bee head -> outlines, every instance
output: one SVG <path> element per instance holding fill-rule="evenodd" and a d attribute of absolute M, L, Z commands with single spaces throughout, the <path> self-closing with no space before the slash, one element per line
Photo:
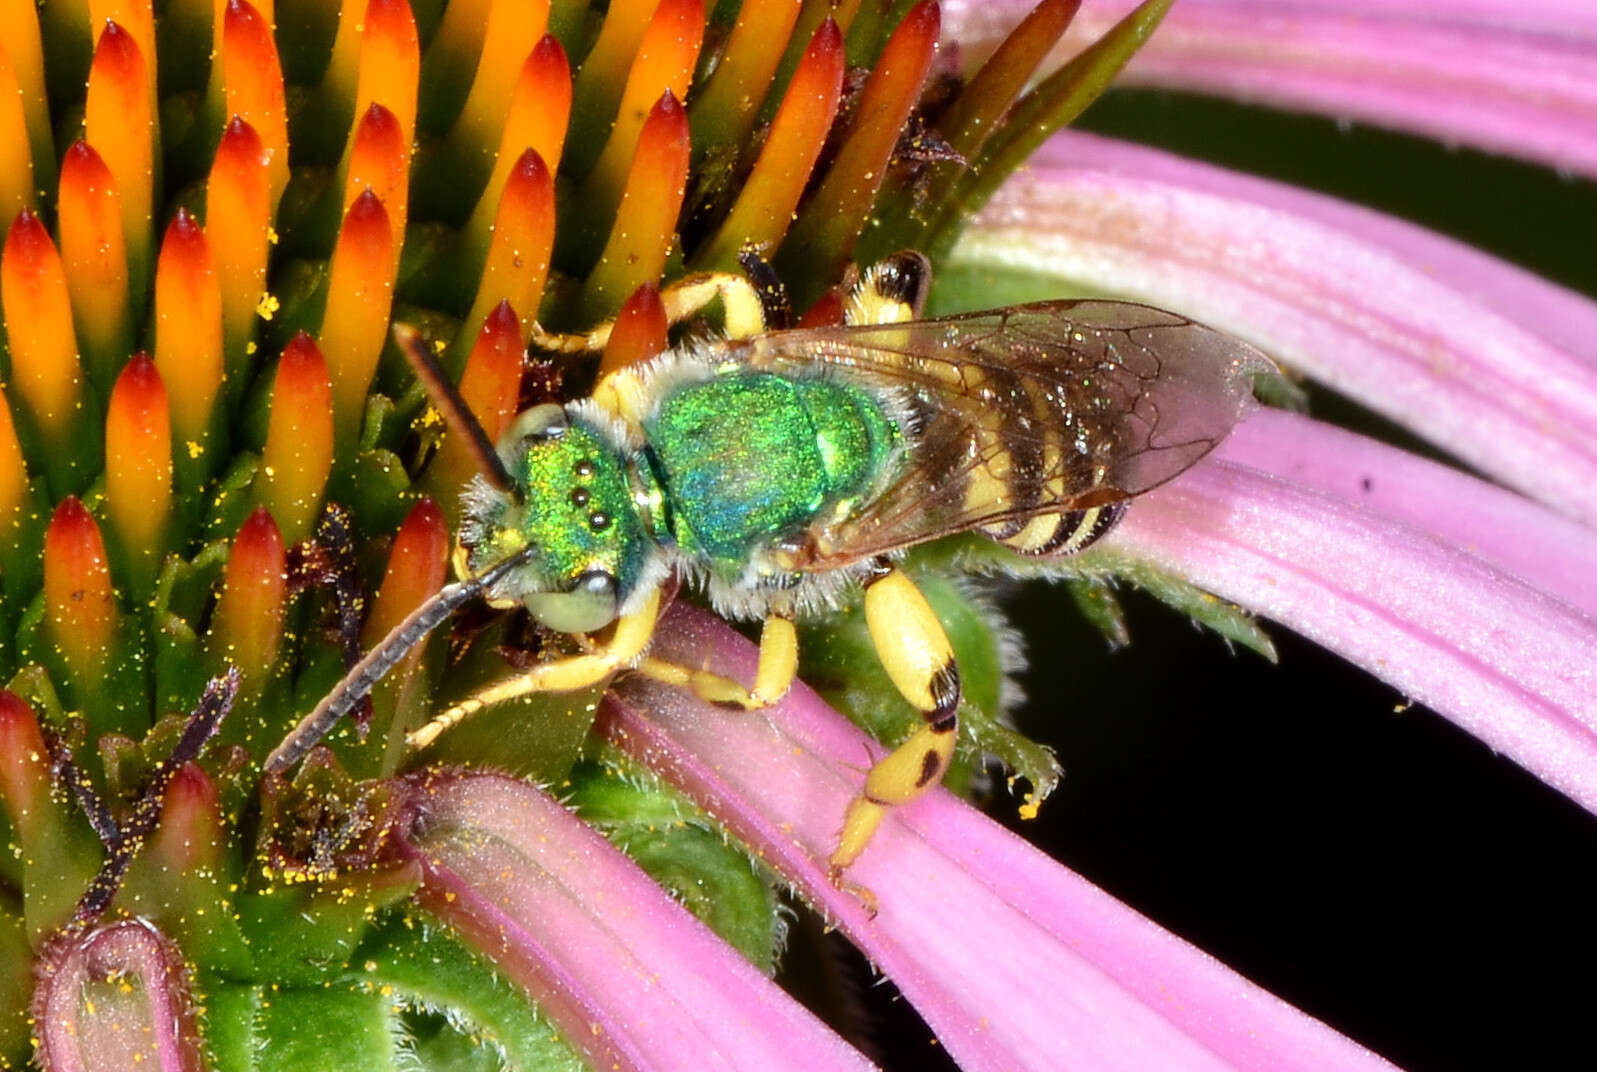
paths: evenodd
<path fill-rule="evenodd" d="M 515 486 L 509 494 L 478 477 L 465 494 L 459 558 L 465 572 L 474 575 L 530 545 L 537 549 L 527 563 L 494 588 L 494 595 L 501 604 L 520 602 L 544 625 L 561 632 L 592 632 L 615 619 L 641 577 L 649 542 L 632 500 L 624 459 L 619 449 L 595 425 L 553 404 L 535 407 L 518 416 L 496 448 Z"/>

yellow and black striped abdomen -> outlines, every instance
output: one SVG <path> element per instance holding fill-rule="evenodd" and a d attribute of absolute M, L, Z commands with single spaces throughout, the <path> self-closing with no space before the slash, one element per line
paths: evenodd
<path fill-rule="evenodd" d="M 901 432 L 904 447 L 870 496 L 816 525 L 793 569 L 817 571 L 838 568 L 949 534 L 975 531 L 1027 555 L 1057 556 L 1078 551 L 1108 531 L 1129 500 L 1176 476 L 1216 445 L 1251 404 L 1251 376 L 1270 367 L 1267 360 L 1242 344 L 1175 315 L 1126 303 L 1067 300 L 932 320 L 782 332 L 725 347 L 724 359 L 786 376 L 835 375 L 877 395 Z"/>
<path fill-rule="evenodd" d="M 1082 507 L 1081 488 L 1102 489 L 1106 469 L 1090 449 L 1088 438 L 1093 432 L 1067 412 L 1063 413 L 1042 383 L 1001 372 L 999 388 L 1010 404 L 989 410 L 976 433 L 983 462 L 967 474 L 967 509 L 973 497 L 988 496 L 988 506 L 1010 514 L 1004 521 L 980 527 L 982 534 L 1020 553 L 1040 557 L 1069 555 L 1083 549 L 1106 534 L 1126 509 L 1124 499 Z"/>

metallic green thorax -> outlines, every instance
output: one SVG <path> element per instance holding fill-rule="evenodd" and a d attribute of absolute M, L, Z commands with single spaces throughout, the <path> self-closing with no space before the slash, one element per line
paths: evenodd
<path fill-rule="evenodd" d="M 870 491 L 897 441 L 897 431 L 878 401 L 858 387 L 828 379 L 790 379 L 767 373 L 736 371 L 671 391 L 644 425 L 654 468 L 671 507 L 670 530 L 684 554 L 707 556 L 713 565 L 737 567 L 762 545 L 796 534 L 817 517 Z"/>

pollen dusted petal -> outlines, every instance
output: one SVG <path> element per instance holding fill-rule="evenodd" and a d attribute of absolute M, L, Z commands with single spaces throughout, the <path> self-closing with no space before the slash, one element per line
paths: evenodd
<path fill-rule="evenodd" d="M 262 454 L 256 494 L 281 527 L 284 541 L 294 545 L 311 535 L 333 461 L 334 427 L 331 388 L 326 361 L 313 340 L 302 331 L 287 345 L 278 364 L 265 445 Z"/>
<path fill-rule="evenodd" d="M 704 0 L 660 0 L 632 62 L 610 134 L 583 191 L 584 207 L 602 219 L 608 216 L 617 202 L 639 142 L 640 132 L 664 90 L 681 102 L 687 95 L 704 32 Z M 572 158 L 579 161 L 583 150 L 574 147 Z"/>
<path fill-rule="evenodd" d="M 129 258 L 131 290 L 135 301 L 143 301 L 148 283 L 154 234 L 153 202 L 158 139 L 146 66 L 147 60 L 131 35 L 113 22 L 99 35 L 89 76 L 85 108 L 85 139 L 96 148 L 114 178 L 121 201 L 124 238 Z"/>
<path fill-rule="evenodd" d="M 450 135 L 452 139 L 459 139 L 482 155 L 492 151 L 506 120 L 506 110 L 513 96 L 525 62 L 546 32 L 550 0 L 493 0 L 488 15 L 481 53 L 467 99 Z"/>
<path fill-rule="evenodd" d="M 155 88 L 155 67 L 156 45 L 154 15 L 151 0 L 89 0 L 89 20 L 91 27 L 101 27 L 111 24 L 118 25 L 131 36 L 141 55 L 146 59 L 145 68 L 149 92 L 153 95 Z"/>
<path fill-rule="evenodd" d="M 883 180 L 889 159 L 919 94 L 934 55 L 941 22 L 937 0 L 923 0 L 906 14 L 886 45 L 861 94 L 854 125 L 815 193 L 807 202 L 775 261 L 784 278 L 809 285 L 795 288 L 794 300 L 802 306 L 817 297 L 819 288 L 833 278 L 853 248 Z"/>
<path fill-rule="evenodd" d="M 241 117 L 235 115 L 225 128 L 212 164 L 206 194 L 206 227 L 211 244 L 221 296 L 225 363 L 230 397 L 245 388 L 247 371 L 254 356 L 250 343 L 267 284 L 267 267 L 270 248 L 271 194 L 271 158 L 255 129 Z"/>
<path fill-rule="evenodd" d="M 641 283 L 658 281 L 673 243 L 676 221 L 681 208 L 688 170 L 689 140 L 686 112 L 668 90 L 655 105 L 641 133 L 613 227 L 596 267 L 585 282 L 581 305 L 588 319 L 598 320 L 612 313 Z"/>
<path fill-rule="evenodd" d="M 521 321 L 509 301 L 501 301 L 489 314 L 468 357 L 459 386 L 460 395 L 492 444 L 496 443 L 516 413 L 525 348 L 521 335 Z M 471 449 L 455 434 L 446 436 L 424 479 L 447 511 L 458 514 L 459 491 L 477 472 L 477 461 Z"/>
<path fill-rule="evenodd" d="M 240 668 L 246 691 L 259 686 L 276 660 L 281 637 L 287 579 L 285 545 L 279 529 L 266 507 L 259 507 L 246 519 L 234 540 L 225 570 L 223 588 L 206 642 L 214 658 L 229 660 Z"/>
<path fill-rule="evenodd" d="M 417 83 L 419 67 L 419 47 L 415 22 L 407 0 L 368 0 L 360 44 L 355 116 L 360 117 L 374 103 L 381 103 L 393 113 L 399 125 L 407 155 L 414 135 L 417 100 Z"/>
<path fill-rule="evenodd" d="M 466 228 L 464 242 L 469 250 L 486 252 L 490 230 L 506 181 L 524 151 L 535 149 L 551 174 L 558 172 L 572 101 L 571 73 L 566 55 L 556 38 L 545 35 L 527 56 L 522 66 L 505 118 L 494 167 Z"/>
<path fill-rule="evenodd" d="M 25 115 L 32 160 L 39 184 L 48 184 L 54 152 L 54 143 L 46 92 L 38 6 L 34 0 L 0 0 L 0 52 L 4 52 L 17 85 Z M 14 210 L 0 218 L 7 221 L 14 215 Z"/>
<path fill-rule="evenodd" d="M 200 1072 L 204 1067 L 195 1006 L 190 993 L 182 951 L 151 924 L 141 920 L 126 919 L 51 946 L 38 970 L 41 981 L 31 1004 L 41 1065 L 46 1068 L 147 1068 L 164 1072 Z"/>
<path fill-rule="evenodd" d="M 482 425 L 490 440 L 496 442 L 515 415 L 525 350 L 520 337 L 520 320 L 511 303 L 503 301 L 488 315 L 467 363 L 460 386 L 462 397 Z"/>
<path fill-rule="evenodd" d="M 227 833 L 223 820 L 217 786 L 197 763 L 190 762 L 183 765 L 174 775 L 166 790 L 159 824 L 143 851 L 149 856 L 165 863 L 173 873 L 193 872 L 215 868 L 223 862 Z"/>
<path fill-rule="evenodd" d="M 424 129 L 440 130 L 457 115 L 469 91 L 484 44 L 490 6 L 495 0 L 452 0 L 443 9 L 442 15 L 421 56 L 418 97 L 419 109 L 418 121 Z"/>
<path fill-rule="evenodd" d="M 275 26 L 275 0 L 253 0 L 253 6 L 258 14 L 268 26 Z M 226 16 L 226 12 L 231 0 L 212 0 L 213 27 L 223 26 Z"/>
<path fill-rule="evenodd" d="M 216 431 L 216 408 L 225 373 L 223 359 L 221 290 L 204 231 L 185 210 L 179 209 L 164 237 L 156 272 L 155 295 L 155 362 L 168 386 L 179 486 L 190 489 L 221 463 L 212 444 Z"/>
<path fill-rule="evenodd" d="M 1082 0 L 1042 0 L 1014 29 L 936 120 L 939 132 L 956 152 L 969 158 L 978 150 L 1026 85 L 1039 66 L 1069 26 Z"/>
<path fill-rule="evenodd" d="M 14 530 L 20 524 L 19 512 L 27 503 L 30 493 L 30 482 L 22 450 L 16 434 L 11 413 L 11 402 L 0 393 L 0 544 L 16 544 Z"/>
<path fill-rule="evenodd" d="M 535 150 L 527 149 L 518 160 L 505 185 L 476 299 L 462 329 L 473 332 L 461 338 L 472 338 L 491 310 L 504 300 L 521 312 L 521 334 L 524 345 L 531 333 L 545 285 L 554 237 L 556 213 L 553 179 Z"/>
<path fill-rule="evenodd" d="M 748 0 L 741 6 L 717 67 L 689 106 L 696 162 L 711 144 L 737 149 L 748 139 L 801 9 L 803 0 Z"/>
<path fill-rule="evenodd" d="M 27 938 L 36 950 L 73 914 L 77 897 L 97 871 L 102 857 L 100 844 L 77 808 L 53 796 L 52 758 L 41 731 L 40 724 L 28 702 L 10 691 L 0 691 L 0 810 L 13 826 L 15 850 L 25 865 L 22 912 Z"/>
<path fill-rule="evenodd" d="M 103 392 L 117 375 L 131 345 L 127 255 L 121 215 L 121 200 L 115 178 L 97 152 L 81 139 L 70 146 L 62 162 L 58 203 L 58 225 L 63 263 L 73 310 L 73 315 L 89 378 Z"/>
<path fill-rule="evenodd" d="M 221 63 L 225 93 L 225 115 L 240 117 L 255 130 L 269 159 L 272 214 L 287 184 L 289 173 L 287 110 L 282 71 L 269 20 L 246 0 L 228 0 L 223 25 Z"/>
<path fill-rule="evenodd" d="M 389 211 L 390 217 L 394 219 L 393 198 L 397 191 L 403 199 L 403 191 L 408 182 L 408 155 L 402 130 L 393 112 L 381 104 L 373 102 L 358 120 L 352 138 L 349 172 L 344 187 L 342 211 L 347 211 L 357 197 L 369 187 Z"/>
<path fill-rule="evenodd" d="M 48 752 L 37 720 L 31 708 L 25 701 L 9 690 L 0 690 L 0 802 L 24 845 L 35 839 L 37 830 L 51 812 L 48 803 L 51 787 Z"/>
<path fill-rule="evenodd" d="M 362 630 L 362 645 L 368 648 L 376 644 L 407 616 L 442 587 L 447 577 L 450 529 L 438 504 L 429 498 L 422 498 L 411 510 L 395 535 L 387 566 L 370 614 Z M 407 657 L 407 663 L 414 663 L 423 650 L 419 644 Z"/>
<path fill-rule="evenodd" d="M 129 588 L 137 599 L 148 595 L 162 556 L 167 548 L 167 530 L 173 491 L 173 467 L 167 393 L 156 365 L 142 352 L 130 359 L 112 390 L 107 413 L 105 446 L 106 513 L 108 521 L 130 569 Z"/>
<path fill-rule="evenodd" d="M 393 112 L 379 103 L 373 102 L 357 122 L 351 141 L 349 170 L 344 188 L 342 209 L 346 212 L 363 191 L 370 189 L 382 203 L 388 214 L 392 231 L 402 235 L 408 209 L 410 150 L 406 135 Z M 395 242 L 393 250 L 396 271 L 402 244 Z"/>
<path fill-rule="evenodd" d="M 24 209 L 10 227 L 0 259 L 0 304 L 3 308 L 12 368 L 7 394 L 16 407 L 13 415 L 23 427 L 34 431 L 46 448 L 45 473 L 55 493 L 77 489 L 93 467 L 99 451 L 100 420 L 97 407 L 92 407 L 86 393 L 72 328 L 69 294 L 61 260 L 43 225 L 30 211 Z"/>
<path fill-rule="evenodd" d="M 536 997 L 542 1010 L 597 1068 L 652 1069 L 705 1067 L 704 1055 L 713 1055 L 712 1067 L 780 1072 L 868 1070 L 869 1062 L 711 932 L 640 869 L 552 798 L 524 783 L 504 776 L 465 774 L 416 778 L 411 784 L 416 819 L 398 833 L 396 847 L 424 869 L 418 900 Z"/>
<path fill-rule="evenodd" d="M 348 462 L 360 431 L 367 391 L 386 337 L 392 294 L 394 266 L 393 238 L 386 209 L 369 189 L 356 198 L 345 215 L 330 265 L 327 303 L 319 337 L 332 381 L 337 456 Z"/>
<path fill-rule="evenodd" d="M 34 204 L 34 181 L 32 151 L 28 135 L 23 92 L 4 45 L 0 42 L 0 219 L 11 221 L 21 209 Z"/>
<path fill-rule="evenodd" d="M 837 112 L 845 63 L 842 33 L 835 22 L 827 18 L 814 35 L 789 84 L 760 155 L 734 205 L 715 236 L 693 260 L 700 267 L 735 271 L 739 250 L 747 244 L 763 250 L 773 249 L 785 234 Z"/>
<path fill-rule="evenodd" d="M 658 289 L 653 283 L 647 282 L 639 286 L 626 300 L 617 315 L 599 367 L 600 377 L 652 357 L 667 348 L 668 317 Z"/>
<path fill-rule="evenodd" d="M 571 113 L 571 126 L 576 136 L 570 140 L 572 152 L 564 170 L 574 175 L 585 175 L 596 160 L 613 121 L 635 56 L 660 0 L 618 0 L 610 4 L 594 45 L 583 60 L 575 80 Z"/>
<path fill-rule="evenodd" d="M 117 615 L 105 549 L 98 525 L 76 497 L 69 496 L 56 507 L 45 539 L 44 566 L 44 593 L 45 619 L 48 636 L 74 672 L 94 681 L 102 677 L 108 668 L 104 665 L 114 639 Z"/>

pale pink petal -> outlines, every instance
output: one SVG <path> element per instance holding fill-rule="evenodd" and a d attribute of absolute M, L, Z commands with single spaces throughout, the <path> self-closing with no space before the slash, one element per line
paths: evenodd
<path fill-rule="evenodd" d="M 1179 0 L 1144 49 L 1134 57 L 1117 83 L 1201 92 L 1357 120 L 1525 158 L 1588 175 L 1597 175 L 1597 6 L 1584 0 L 1412 0 Z M 968 64 L 984 57 L 1032 5 L 1032 0 L 948 0 L 943 9 L 946 39 L 960 41 Z M 1134 7 L 1136 0 L 1086 0 L 1060 55 L 1076 52 Z"/>
<path fill-rule="evenodd" d="M 1060 291 L 1089 288 L 1176 310 L 1253 342 L 1282 363 L 1327 384 L 1414 430 L 1482 471 L 1590 524 L 1597 519 L 1597 303 L 1459 244 L 1368 210 L 1152 150 L 1067 131 L 1049 141 L 1028 169 L 1005 185 L 962 238 L 955 255 L 965 265 L 1019 268 L 1059 280 Z"/>
<path fill-rule="evenodd" d="M 1356 663 L 1507 755 L 1590 810 L 1597 811 L 1597 619 L 1561 598 L 1556 576 L 1516 563 L 1548 588 L 1524 580 L 1500 563 L 1501 543 L 1489 541 L 1478 556 L 1432 530 L 1428 520 L 1389 502 L 1371 505 L 1343 480 L 1300 482 L 1292 444 L 1266 427 L 1257 433 L 1239 430 L 1240 444 L 1204 461 L 1171 484 L 1139 499 L 1118 529 L 1101 545 L 1178 573 L 1199 586 L 1284 624 Z M 1572 586 L 1590 592 L 1591 553 L 1589 546 L 1564 546 L 1553 552 L 1573 571 L 1584 573 Z M 1454 518 L 1441 527 L 1453 538 L 1468 538 L 1470 520 Z M 1363 451 L 1370 460 L 1381 453 L 1373 446 Z M 1445 492 L 1441 482 L 1421 494 Z M 1371 469 L 1375 481 L 1385 480 L 1382 469 Z M 1578 527 L 1563 531 L 1579 540 Z"/>
<path fill-rule="evenodd" d="M 140 920 L 124 920 L 81 935 L 58 939 L 40 958 L 32 1009 L 38 1035 L 38 1061 L 49 1072 L 100 1072 L 107 1069 L 149 1069 L 153 1072 L 199 1072 L 203 1069 L 194 1011 L 181 952 L 152 926 Z"/>
<path fill-rule="evenodd" d="M 1459 471 L 1328 424 L 1273 410 L 1260 410 L 1236 429 L 1217 451 L 1217 457 L 1279 476 L 1305 489 L 1321 491 L 1345 503 L 1424 530 L 1560 598 L 1589 615 L 1597 616 L 1597 536 L 1588 528 L 1516 494 Z"/>
<path fill-rule="evenodd" d="M 828 914 L 914 1004 L 965 1070 L 1328 1069 L 1387 1068 L 1385 1063 L 1133 912 L 940 788 L 894 813 L 847 877 L 871 889 L 880 906 L 875 919 L 827 881 L 825 859 L 834 846 L 845 806 L 861 785 L 864 768 L 883 751 L 800 683 L 778 707 L 756 714 L 732 714 L 634 674 L 604 706 L 600 724 L 610 737 L 701 802 Z M 755 655 L 749 642 L 700 610 L 677 606 L 662 625 L 656 650 L 663 656 L 750 678 Z"/>
<path fill-rule="evenodd" d="M 418 776 L 413 785 L 414 817 L 400 850 L 421 862 L 425 876 L 418 899 L 522 985 L 598 1068 L 636 1070 L 766 1069 L 799 1072 L 871 1068 L 868 1062 L 731 949 L 604 839 L 545 794 L 505 776 L 444 773 Z"/>

